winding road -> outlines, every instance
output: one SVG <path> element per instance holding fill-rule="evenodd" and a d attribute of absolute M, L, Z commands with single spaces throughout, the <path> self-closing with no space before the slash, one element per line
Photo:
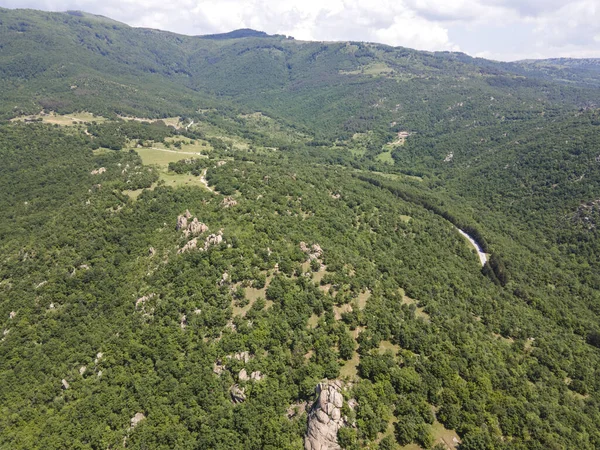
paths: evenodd
<path fill-rule="evenodd" d="M 465 232 L 464 231 L 457 228 L 457 229 L 461 235 L 465 237 L 476 250 L 481 264 L 483 267 L 487 261 L 487 255 L 473 238 Z"/>

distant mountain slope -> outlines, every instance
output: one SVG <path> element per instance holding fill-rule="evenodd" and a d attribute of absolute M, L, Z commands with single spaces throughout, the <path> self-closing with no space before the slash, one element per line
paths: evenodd
<path fill-rule="evenodd" d="M 201 104 L 231 102 L 301 123 L 329 139 L 371 130 L 383 135 L 382 139 L 391 138 L 389 123 L 417 131 L 433 127 L 451 128 L 465 126 L 474 120 L 492 123 L 502 116 L 502 110 L 519 111 L 523 117 L 532 111 L 558 107 L 549 103 L 560 98 L 562 108 L 578 108 L 598 100 L 598 92 L 585 88 L 590 84 L 573 75 L 572 87 L 557 83 L 539 71 L 531 71 L 531 77 L 523 77 L 524 65 L 494 62 L 446 52 L 431 53 L 361 42 L 301 42 L 250 30 L 241 30 L 214 36 L 193 37 L 155 30 L 134 28 L 100 17 L 77 12 L 61 13 L 0 9 L 3 54 L 0 58 L 0 72 L 4 81 L 0 93 L 4 101 L 0 113 L 8 118 L 22 112 L 35 113 L 41 108 L 65 111 L 85 109 L 104 114 L 113 111 L 159 116 L 164 111 L 175 114 L 200 108 Z M 469 105 L 448 124 L 439 114 L 457 104 Z M 490 109 L 488 101 L 492 96 L 499 107 Z M 565 73 L 576 73 L 578 69 L 564 68 Z"/>
<path fill-rule="evenodd" d="M 225 33 L 212 34 L 197 36 L 204 39 L 220 40 L 235 39 L 253 37 L 274 37 L 262 31 L 253 30 L 253 29 L 244 28 Z"/>

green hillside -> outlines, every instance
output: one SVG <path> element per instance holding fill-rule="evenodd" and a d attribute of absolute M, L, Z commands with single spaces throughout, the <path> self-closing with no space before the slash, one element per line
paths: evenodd
<path fill-rule="evenodd" d="M 53 13 L 0 9 L 0 341 L 0 448 L 13 449 L 302 449 L 317 407 L 315 387 L 325 379 L 340 386 L 338 445 L 346 449 L 600 449 L 600 78 L 598 61 L 564 59 L 502 63 L 446 52 L 433 53 L 363 42 L 307 42 L 247 29 L 196 37 L 138 28 L 82 12 Z M 482 268 L 477 253 L 458 228 L 474 239 L 489 260 Z"/>

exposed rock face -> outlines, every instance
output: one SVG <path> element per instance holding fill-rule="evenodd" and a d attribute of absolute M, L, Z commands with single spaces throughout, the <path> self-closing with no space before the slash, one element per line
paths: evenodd
<path fill-rule="evenodd" d="M 130 422 L 130 426 L 132 429 L 136 427 L 140 422 L 146 418 L 144 414 L 140 412 L 138 412 L 131 418 Z"/>
<path fill-rule="evenodd" d="M 61 384 L 62 382 L 62 388 L 65 390 L 69 389 L 70 386 L 68 382 L 66 381 L 68 380 L 62 379 Z"/>
<path fill-rule="evenodd" d="M 148 252 L 148 256 L 152 258 L 156 253 L 156 249 L 155 251 L 154 247 L 150 247 Z"/>
<path fill-rule="evenodd" d="M 106 168 L 104 167 L 100 167 L 102 168 L 92 170 L 90 173 L 92 175 L 96 175 L 101 174 L 106 172 Z"/>
<path fill-rule="evenodd" d="M 201 222 L 199 222 L 197 218 L 194 218 L 191 223 L 188 224 L 187 229 L 183 232 L 188 236 L 189 234 L 194 235 L 198 235 L 203 233 L 208 230 L 208 226 Z"/>
<path fill-rule="evenodd" d="M 341 387 L 341 383 L 337 381 L 332 382 L 324 382 L 317 385 L 316 392 L 318 396 L 317 400 L 313 405 L 309 413 L 308 420 L 308 426 L 305 438 L 305 450 L 342 450 L 337 441 L 337 434 L 339 429 L 344 425 L 344 421 L 341 416 L 341 408 L 343 404 L 343 397 L 340 391 Z"/>
<path fill-rule="evenodd" d="M 230 388 L 230 395 L 234 404 L 237 404 L 242 403 L 246 400 L 246 396 L 244 392 L 244 389 L 241 388 L 236 384 Z"/>
<path fill-rule="evenodd" d="M 227 197 L 223 199 L 222 203 L 223 207 L 227 208 L 232 207 L 237 205 L 237 201 L 232 197 Z"/>
<path fill-rule="evenodd" d="M 252 371 L 250 378 L 255 381 L 259 381 L 263 379 L 264 377 L 264 375 L 259 371 L 254 371 L 253 373 Z"/>
<path fill-rule="evenodd" d="M 211 247 L 217 245 L 219 245 L 222 241 L 223 243 L 222 231 L 218 231 L 220 232 L 217 234 L 212 234 L 207 237 L 204 244 L 204 250 L 206 251 Z"/>
<path fill-rule="evenodd" d="M 242 369 L 239 373 L 238 375 L 238 379 L 241 381 L 248 381 L 250 378 L 247 373 L 246 369 Z"/>
<path fill-rule="evenodd" d="M 308 255 L 310 260 L 321 258 L 323 251 L 319 244 L 314 244 L 310 247 L 304 242 L 300 242 L 299 246 L 300 246 L 301 251 L 302 251 Z"/>
<path fill-rule="evenodd" d="M 176 229 L 177 231 L 184 230 L 187 228 L 187 217 L 184 215 L 179 215 L 177 219 Z"/>
<path fill-rule="evenodd" d="M 179 254 L 183 253 L 190 250 L 197 248 L 197 238 L 194 238 L 188 242 L 180 249 L 178 251 Z"/>
<path fill-rule="evenodd" d="M 9 319 L 13 319 L 15 318 L 17 313 L 15 311 L 11 311 L 9 314 Z"/>

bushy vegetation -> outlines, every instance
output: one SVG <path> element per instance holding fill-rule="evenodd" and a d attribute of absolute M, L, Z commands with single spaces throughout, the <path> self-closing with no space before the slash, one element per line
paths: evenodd
<path fill-rule="evenodd" d="M 567 61 L 498 63 L 447 53 L 427 53 L 366 43 L 308 43 L 246 31 L 203 39 L 138 29 L 84 13 L 55 14 L 2 10 L 1 113 L 5 119 L 25 113 L 91 111 L 108 119 L 62 127 L 32 121 L 0 124 L 0 409 L 0 447 L 19 449 L 89 448 L 300 449 L 306 428 L 305 402 L 313 402 L 315 385 L 325 378 L 350 381 L 342 411 L 348 424 L 337 435 L 342 447 L 390 449 L 409 444 L 436 449 L 436 429 L 456 430 L 461 439 L 460 449 L 600 448 L 600 250 L 599 115 L 590 105 L 598 99 L 594 65 Z M 181 251 L 193 238 L 175 227 L 186 210 L 209 228 L 197 237 L 197 249 Z M 161 144 L 157 151 L 182 152 L 180 161 L 146 166 L 135 149 Z M 467 231 L 490 256 L 484 268 L 456 227 Z M 202 177 L 202 183 L 170 187 L 163 176 Z M 245 402 L 232 402 L 232 386 L 244 389 Z M 122 120 L 119 115 L 146 117 L 152 121 Z M 176 127 L 159 120 L 179 115 Z M 311 258 L 305 249 L 315 244 L 321 249 Z M 203 150 L 185 153 L 193 140 Z M 246 380 L 241 369 L 264 378 Z M 379 161 L 385 151 L 395 164 Z M 135 414 L 145 417 L 133 427 Z"/>

